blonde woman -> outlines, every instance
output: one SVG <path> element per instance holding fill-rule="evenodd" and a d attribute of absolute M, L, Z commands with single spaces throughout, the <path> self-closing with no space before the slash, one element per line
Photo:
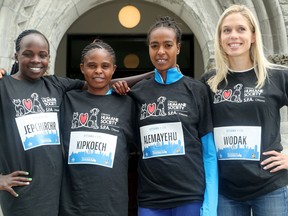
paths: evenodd
<path fill-rule="evenodd" d="M 215 142 L 219 164 L 219 191 L 218 216 L 250 216 L 252 211 L 254 216 L 288 216 L 288 157 L 281 152 L 283 148 L 280 135 L 280 108 L 288 104 L 288 69 L 268 63 L 264 55 L 260 29 L 255 17 L 247 7 L 242 5 L 233 5 L 226 9 L 220 18 L 217 26 L 215 40 L 215 56 L 216 70 L 205 73 L 201 80 L 208 84 L 212 93 L 212 105 Z"/>

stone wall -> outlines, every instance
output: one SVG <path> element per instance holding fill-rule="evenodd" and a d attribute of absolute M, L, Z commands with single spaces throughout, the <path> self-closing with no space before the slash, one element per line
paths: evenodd
<path fill-rule="evenodd" d="M 288 40 L 288 0 L 279 0 L 280 6 L 282 11 L 284 22 L 285 22 L 286 30 L 287 42 Z"/>
<path fill-rule="evenodd" d="M 288 54 L 274 54 L 276 55 L 272 55 L 268 56 L 268 60 L 272 62 L 273 63 L 281 65 L 288 66 Z"/>
<path fill-rule="evenodd" d="M 59 12 L 55 11 L 47 15 L 46 10 L 40 7 L 41 5 L 45 5 L 45 8 L 49 8 L 46 1 L 25 0 L 25 1 L 0 0 L 0 7 L 1 15 L 0 24 L 3 34 L 0 35 L 0 43 L 2 50 L 0 53 L 0 58 L 1 66 L 5 68 L 10 68 L 12 55 L 6 54 L 9 50 L 13 50 L 12 46 L 14 45 L 15 31 L 19 32 L 24 23 L 26 28 L 34 25 L 40 28 L 43 26 L 49 38 L 52 42 L 53 56 L 55 56 L 57 46 L 60 41 L 56 38 L 62 37 L 61 32 L 66 31 L 71 22 L 71 16 L 77 17 L 82 11 L 85 6 L 81 5 L 81 7 L 75 9 L 75 13 L 69 13 L 69 17 L 59 9 L 64 8 L 66 12 L 69 7 L 69 3 L 75 5 L 79 1 L 77 0 L 64 1 L 69 2 L 60 7 L 56 7 Z M 238 1 L 227 0 L 221 0 L 215 1 L 213 0 L 211 4 L 209 1 L 199 1 L 199 4 L 209 4 L 209 8 L 211 8 L 211 13 L 206 14 L 203 8 L 194 5 L 198 5 L 193 1 L 185 1 L 195 10 L 198 8 L 204 16 L 199 18 L 199 23 L 202 23 L 203 17 L 210 17 L 212 21 L 214 20 L 215 11 L 221 11 L 219 5 L 223 4 L 228 5 L 232 2 L 236 2 Z M 288 156 L 288 114 L 287 107 L 281 108 L 281 127 L 282 143 L 285 149 L 284 151 Z M 287 43 L 288 41 L 288 0 L 273 0 L 275 4 L 279 3 L 285 24 Z M 189 11 L 185 15 L 184 12 L 190 8 L 186 6 L 185 8 L 180 8 L 178 12 L 171 8 L 172 11 L 180 17 L 187 23 L 192 20 L 197 20 L 197 16 Z M 270 61 L 274 63 L 288 66 L 288 55 L 286 50 L 286 53 L 273 55 L 268 57 Z M 199 34 L 198 40 L 208 40 L 200 44 L 206 43 L 208 48 L 202 50 L 208 53 L 211 49 L 208 47 L 213 47 L 212 41 L 205 38 L 205 34 Z M 195 27 L 200 33 L 203 29 L 211 27 L 211 22 L 203 22 L 203 26 Z M 166 4 L 170 3 L 174 8 L 176 6 L 171 3 L 177 3 L 179 0 L 168 0 L 164 1 L 156 0 L 150 0 L 156 2 Z M 206 69 L 213 67 L 213 55 L 207 55 L 209 58 L 205 65 L 207 65 Z M 258 0 L 252 1 L 239 1 L 240 2 L 245 2 L 250 5 L 256 5 L 261 3 L 262 1 Z M 90 6 L 90 5 L 95 6 L 92 0 L 80 1 Z M 26 21 L 33 20 L 33 17 L 37 17 L 32 24 L 28 25 Z M 60 4 L 60 1 L 55 0 L 50 2 L 50 4 Z M 17 23 L 17 26 L 13 28 L 6 28 L 13 24 Z M 191 28 L 197 24 L 193 22 L 190 26 Z M 104 0 L 99 0 L 97 4 L 106 1 Z M 58 17 L 55 23 L 54 17 Z M 0 210 L 0 216 L 2 216 L 1 209 Z M 270 19 L 274 18 L 271 14 Z M 268 2 L 268 0 L 264 0 L 263 2 Z M 217 14 L 217 18 L 221 13 Z M 11 8 L 7 6 L 12 5 Z M 214 28 L 210 30 L 213 32 Z"/>
<path fill-rule="evenodd" d="M 282 143 L 284 147 L 284 151 L 288 156 L 288 111 L 287 107 L 283 107 L 280 112 L 281 112 L 281 131 Z M 273 63 L 281 65 L 288 66 L 288 54 L 276 54 L 274 55 L 270 55 L 267 59 Z M 285 1 L 288 2 L 288 0 Z M 287 5 L 288 7 L 288 4 Z M 288 11 L 288 8 L 287 9 Z"/>

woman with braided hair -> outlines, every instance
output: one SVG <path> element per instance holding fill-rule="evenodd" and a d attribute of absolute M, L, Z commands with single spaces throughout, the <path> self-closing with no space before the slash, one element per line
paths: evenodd
<path fill-rule="evenodd" d="M 63 158 L 60 143 L 59 117 L 60 107 L 65 92 L 71 89 L 81 89 L 84 85 L 83 81 L 53 76 L 43 76 L 48 67 L 50 55 L 49 43 L 45 36 L 40 32 L 36 30 L 25 30 L 20 34 L 16 40 L 15 64 L 13 68 L 11 76 L 4 76 L 0 81 L 0 182 L 0 193 L 1 207 L 5 216 L 21 216 L 25 215 L 34 216 L 58 216 L 60 191 L 62 175 Z"/>
<path fill-rule="evenodd" d="M 140 129 L 141 144 L 139 141 L 140 156 L 138 169 L 139 177 L 138 194 L 139 216 L 215 216 L 217 211 L 218 187 L 217 161 L 212 132 L 213 128 L 208 91 L 207 87 L 201 82 L 185 76 L 180 72 L 177 66 L 177 56 L 180 52 L 181 38 L 181 30 L 173 18 L 167 17 L 162 17 L 149 29 L 147 37 L 150 59 L 155 67 L 154 73 L 150 79 L 143 80 L 134 85 L 129 93 L 136 101 L 138 114 L 137 118 Z M 123 81 L 118 81 L 113 86 L 116 92 L 126 94 L 127 84 Z"/>
<path fill-rule="evenodd" d="M 60 211 L 60 215 L 78 216 L 83 215 L 87 216 L 91 215 L 96 216 L 108 215 L 113 216 L 128 216 L 128 163 L 130 148 L 134 146 L 137 137 L 135 129 L 135 106 L 133 100 L 128 96 L 121 96 L 112 92 L 109 85 L 116 68 L 116 56 L 114 50 L 106 43 L 100 40 L 97 40 L 86 46 L 82 51 L 80 67 L 88 86 L 88 91 L 78 90 L 72 90 L 66 93 L 61 111 L 62 122 L 61 126 L 65 156 L 65 172 L 63 178 Z"/>

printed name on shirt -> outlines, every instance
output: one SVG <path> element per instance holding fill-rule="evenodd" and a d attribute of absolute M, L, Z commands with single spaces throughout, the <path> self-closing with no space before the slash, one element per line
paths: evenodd
<path fill-rule="evenodd" d="M 181 122 L 171 122 L 169 123 L 163 123 L 157 124 L 147 125 L 140 127 L 140 132 L 141 144 L 143 155 L 143 159 L 147 159 L 153 157 L 161 157 L 181 155 L 185 155 L 185 150 L 183 130 Z"/>
<path fill-rule="evenodd" d="M 177 133 L 175 132 L 171 132 L 169 133 L 161 133 L 145 135 L 144 138 L 144 144 L 157 143 L 167 142 L 172 141 L 176 141 L 178 140 L 177 135 Z"/>
<path fill-rule="evenodd" d="M 214 127 L 214 138 L 217 152 L 218 160 L 253 160 L 258 161 L 260 160 L 261 142 L 261 127 L 257 126 L 228 126 L 224 127 Z"/>
<path fill-rule="evenodd" d="M 47 131 L 55 131 L 56 129 L 56 123 L 54 122 L 41 122 L 43 123 L 29 124 L 24 126 L 25 134 L 25 135 L 28 134 L 36 132 Z"/>
<path fill-rule="evenodd" d="M 15 118 L 17 126 L 18 131 L 25 151 L 33 148 L 50 145 L 60 145 L 59 127 L 58 122 L 58 117 L 56 112 L 46 112 L 44 113 L 37 113 L 26 115 L 20 116 Z"/>
<path fill-rule="evenodd" d="M 239 103 L 248 102 L 265 102 L 265 97 L 261 95 L 263 95 L 263 89 L 257 89 L 250 87 L 244 87 L 243 89 L 243 84 L 236 84 L 233 88 L 229 89 L 223 89 L 217 90 L 214 96 L 214 104 L 225 102 Z"/>
<path fill-rule="evenodd" d="M 247 145 L 247 136 L 224 136 L 223 139 L 224 139 L 223 142 L 224 140 L 224 145 L 239 145 L 237 144 L 243 145 Z"/>
<path fill-rule="evenodd" d="M 142 120 L 148 118 L 152 116 L 156 117 L 161 116 L 165 116 L 178 115 L 187 116 L 187 109 L 186 111 L 187 104 L 176 101 L 166 101 L 166 97 L 162 96 L 160 96 L 157 100 L 156 102 L 146 103 L 142 104 L 141 107 L 141 111 L 140 120 Z"/>
<path fill-rule="evenodd" d="M 96 131 L 71 131 L 69 145 L 69 149 L 68 164 L 89 164 L 102 166 L 110 168 L 113 168 L 113 166 L 116 150 L 118 136 Z"/>
<path fill-rule="evenodd" d="M 94 141 L 77 141 L 77 149 L 81 149 L 82 150 L 86 149 L 87 150 L 91 150 L 106 151 L 107 143 Z"/>

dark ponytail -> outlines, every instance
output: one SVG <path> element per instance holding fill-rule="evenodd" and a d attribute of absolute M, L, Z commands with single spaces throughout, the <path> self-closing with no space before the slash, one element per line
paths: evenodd
<path fill-rule="evenodd" d="M 13 65 L 12 64 L 12 68 L 10 74 L 11 75 L 17 73 L 19 69 L 19 65 L 18 61 L 15 61 Z"/>

